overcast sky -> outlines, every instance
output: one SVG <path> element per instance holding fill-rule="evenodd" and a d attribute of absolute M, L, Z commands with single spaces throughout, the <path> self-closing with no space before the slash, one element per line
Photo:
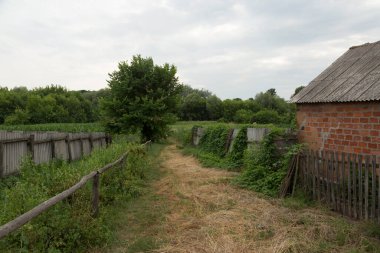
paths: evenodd
<path fill-rule="evenodd" d="M 232 1 L 203 0 L 191 1 L 180 0 L 144 1 L 109 0 L 105 1 L 43 0 L 28 1 L 14 0 L 0 0 L 0 85 L 9 87 L 24 86 L 30 88 L 52 84 L 59 84 L 71 90 L 96 90 L 107 86 L 108 74 L 117 68 L 117 63 L 123 60 L 129 60 L 135 54 L 152 57 L 157 64 L 170 63 L 177 66 L 180 81 L 196 88 L 206 88 L 222 98 L 252 98 L 257 93 L 274 87 L 280 96 L 288 99 L 296 87 L 309 82 L 351 46 L 380 40 L 380 0 L 322 0 L 267 1 L 262 0 Z"/>

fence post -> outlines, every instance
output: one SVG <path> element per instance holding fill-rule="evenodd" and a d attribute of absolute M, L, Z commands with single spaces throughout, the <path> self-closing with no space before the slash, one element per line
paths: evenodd
<path fill-rule="evenodd" d="M 69 135 L 67 135 L 65 140 L 67 144 L 68 157 L 68 161 L 71 162 L 72 160 L 71 147 L 70 143 L 70 139 Z"/>
<path fill-rule="evenodd" d="M 98 173 L 97 172 L 93 178 L 93 184 L 92 193 L 93 197 L 92 200 L 92 217 L 96 218 L 98 216 L 99 212 L 99 176 L 100 174 Z"/>
<path fill-rule="evenodd" d="M 90 154 L 92 152 L 93 148 L 93 136 L 91 133 L 89 136 L 90 150 Z"/>
<path fill-rule="evenodd" d="M 34 144 L 35 136 L 36 135 L 32 134 L 29 136 L 28 145 L 28 150 L 30 154 L 33 161 L 34 161 Z"/>
<path fill-rule="evenodd" d="M 53 137 L 51 140 L 51 147 L 52 159 L 56 158 L 55 157 L 55 142 Z"/>
<path fill-rule="evenodd" d="M 0 178 L 6 175 L 3 174 L 5 174 L 4 171 L 4 145 L 1 141 L 0 144 Z"/>
<path fill-rule="evenodd" d="M 84 145 L 83 138 L 81 135 L 80 139 L 80 143 L 81 143 L 80 147 L 81 151 L 81 157 L 85 156 L 84 155 Z"/>
<path fill-rule="evenodd" d="M 111 135 L 107 134 L 105 136 L 106 143 L 106 147 L 108 147 L 111 143 L 112 145 L 112 139 Z"/>

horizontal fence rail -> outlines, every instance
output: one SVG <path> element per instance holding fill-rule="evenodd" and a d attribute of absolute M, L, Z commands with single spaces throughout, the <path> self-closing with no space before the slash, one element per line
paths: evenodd
<path fill-rule="evenodd" d="M 48 162 L 56 158 L 68 161 L 80 159 L 82 156 L 90 154 L 93 149 L 106 146 L 111 142 L 111 137 L 104 133 L 71 133 L 49 132 L 34 132 L 12 131 L 0 131 L 0 177 L 3 177 L 14 174 L 19 172 L 22 160 L 25 156 L 30 155 L 33 161 L 37 164 Z"/>
<path fill-rule="evenodd" d="M 314 199 L 325 203 L 333 210 L 341 213 L 352 218 L 368 220 L 374 220 L 380 223 L 380 181 L 379 158 L 373 155 L 351 154 L 332 152 L 324 152 L 308 151 L 303 155 L 301 160 L 303 185 L 305 191 Z"/>
<path fill-rule="evenodd" d="M 59 202 L 67 198 L 80 189 L 85 185 L 88 181 L 93 180 L 92 194 L 92 216 L 97 218 L 99 211 L 99 200 L 100 184 L 99 179 L 101 174 L 102 174 L 113 167 L 123 163 L 126 159 L 129 153 L 127 150 L 120 158 L 113 162 L 106 165 L 105 166 L 82 177 L 80 181 L 71 187 L 64 191 L 47 200 L 35 207 L 29 211 L 19 216 L 13 220 L 5 224 L 0 227 L 0 239 L 1 239 L 30 221 L 34 218 L 47 210 Z M 141 145 L 142 147 L 146 147 L 150 145 L 152 141 L 149 141 Z"/>

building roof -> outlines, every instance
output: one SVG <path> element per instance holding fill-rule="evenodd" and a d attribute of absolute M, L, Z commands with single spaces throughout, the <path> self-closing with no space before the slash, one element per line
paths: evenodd
<path fill-rule="evenodd" d="M 312 103 L 335 102 L 347 102 L 370 101 L 375 101 L 380 100 L 380 41 L 373 43 L 368 43 L 358 46 L 353 46 L 313 80 L 303 89 L 291 99 L 291 102 L 298 103 Z"/>

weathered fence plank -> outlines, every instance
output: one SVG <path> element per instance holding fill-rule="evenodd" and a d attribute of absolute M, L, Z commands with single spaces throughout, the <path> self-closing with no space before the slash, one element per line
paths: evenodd
<path fill-rule="evenodd" d="M 353 199 L 353 206 L 354 214 L 354 218 L 358 218 L 358 204 L 357 187 L 358 187 L 357 180 L 357 171 L 358 167 L 356 162 L 357 160 L 357 155 L 355 154 L 353 155 L 352 170 L 352 186 L 353 196 L 354 194 L 352 201 Z"/>
<path fill-rule="evenodd" d="M 371 193 L 371 218 L 374 219 L 375 219 L 376 215 L 376 156 L 372 156 L 371 167 L 372 168 L 371 173 L 372 188 Z"/>
<path fill-rule="evenodd" d="M 365 220 L 368 220 L 369 218 L 369 182 L 369 156 L 366 156 L 365 159 L 365 183 L 364 188 L 365 186 L 365 191 L 364 200 L 365 200 L 364 204 Z"/>
<path fill-rule="evenodd" d="M 315 167 L 316 159 L 316 155 L 314 151 L 312 151 L 311 154 L 311 160 L 312 162 L 311 167 L 311 171 L 312 187 L 312 192 L 313 198 L 315 201 L 316 197 L 316 184 Z"/>
<path fill-rule="evenodd" d="M 336 210 L 340 211 L 344 210 L 343 209 L 341 205 L 342 201 L 343 201 L 341 197 L 341 191 L 340 182 L 341 184 L 340 177 L 341 179 L 340 172 L 340 166 L 341 162 L 339 160 L 338 152 L 334 152 L 335 168 L 334 166 L 335 172 L 335 178 L 334 182 L 335 186 L 335 192 L 336 206 Z"/>
<path fill-rule="evenodd" d="M 5 171 L 4 166 L 4 144 L 2 143 L 0 143 L 0 177 L 1 177 L 5 174 L 4 169 Z"/>
<path fill-rule="evenodd" d="M 0 141 L 2 148 L 2 156 L 0 155 L 2 162 L 0 165 L 0 177 L 3 177 L 20 172 L 19 171 L 22 159 L 28 154 L 30 155 L 33 161 L 37 164 L 48 162 L 55 158 L 71 161 L 81 158 L 84 155 L 90 154 L 93 149 L 106 146 L 106 139 L 109 140 L 108 136 L 103 133 L 94 133 L 90 134 L 86 133 L 80 133 L 70 134 L 55 132 L 33 132 L 11 131 L 0 131 Z"/>
<path fill-rule="evenodd" d="M 345 158 L 345 153 L 342 152 L 341 157 L 341 168 L 339 171 L 340 175 L 340 179 L 341 201 L 341 209 L 343 213 L 343 214 L 347 214 L 347 210 L 346 193 L 346 185 L 345 178 L 346 171 L 345 162 L 346 162 Z"/>
<path fill-rule="evenodd" d="M 363 182 L 362 159 L 362 155 L 358 155 L 358 173 L 359 197 L 359 201 L 358 199 L 359 205 L 359 218 L 362 219 L 363 217 Z"/>
<path fill-rule="evenodd" d="M 320 167 L 321 159 L 318 152 L 316 153 L 317 155 L 317 172 L 316 170 L 317 176 L 317 198 L 319 202 L 321 199 L 321 174 Z"/>
<path fill-rule="evenodd" d="M 375 220 L 380 223 L 380 174 L 380 169 L 378 163 L 378 158 L 375 156 L 340 153 L 336 152 L 315 152 L 310 150 L 305 152 L 300 163 L 303 167 L 302 170 L 304 173 L 303 187 L 312 199 L 321 201 L 326 203 L 331 209 L 341 213 L 344 215 L 360 219 L 371 220 Z"/>

